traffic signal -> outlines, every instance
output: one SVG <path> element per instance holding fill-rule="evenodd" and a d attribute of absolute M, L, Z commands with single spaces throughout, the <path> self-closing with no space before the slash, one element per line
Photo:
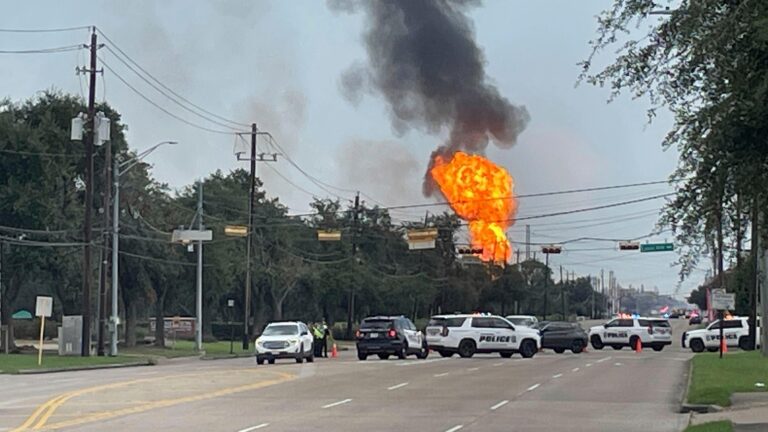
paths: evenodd
<path fill-rule="evenodd" d="M 619 249 L 622 250 L 639 250 L 641 245 L 637 242 L 627 241 L 622 241 L 624 242 L 619 242 Z"/>
<path fill-rule="evenodd" d="M 473 248 L 469 247 L 471 248 L 457 248 L 457 253 L 461 255 L 481 255 L 483 252 L 483 248 Z"/>
<path fill-rule="evenodd" d="M 562 247 L 559 245 L 550 245 L 546 246 L 542 246 L 541 251 L 542 249 L 542 253 L 547 254 L 560 254 L 561 252 Z"/>

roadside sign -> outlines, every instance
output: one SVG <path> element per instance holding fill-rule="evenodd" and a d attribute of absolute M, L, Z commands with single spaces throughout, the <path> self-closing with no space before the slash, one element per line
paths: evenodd
<path fill-rule="evenodd" d="M 730 293 L 720 292 L 725 290 L 717 290 L 718 292 L 715 292 L 713 289 L 711 303 L 713 309 L 720 310 L 731 310 L 735 309 L 735 293 Z"/>
<path fill-rule="evenodd" d="M 656 252 L 673 251 L 674 249 L 673 243 L 648 243 L 640 245 L 640 252 Z"/>
<path fill-rule="evenodd" d="M 51 317 L 52 313 L 52 305 L 53 301 L 52 297 L 40 296 L 36 296 L 36 316 L 41 317 Z"/>

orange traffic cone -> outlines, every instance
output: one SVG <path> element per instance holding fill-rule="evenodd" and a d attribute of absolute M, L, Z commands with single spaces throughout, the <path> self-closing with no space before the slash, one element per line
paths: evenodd
<path fill-rule="evenodd" d="M 636 338 L 635 352 L 637 353 L 641 353 L 642 351 L 642 344 L 639 338 L 637 340 Z"/>
<path fill-rule="evenodd" d="M 338 356 L 337 346 L 336 343 L 333 343 L 332 347 L 331 356 L 333 358 L 337 358 Z"/>

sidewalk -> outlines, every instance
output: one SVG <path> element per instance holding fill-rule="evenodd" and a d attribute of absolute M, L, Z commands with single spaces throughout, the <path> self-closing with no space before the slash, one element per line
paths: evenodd
<path fill-rule="evenodd" d="M 690 423 L 695 425 L 710 422 L 724 420 L 730 420 L 734 425 L 734 431 L 738 432 L 761 431 L 768 431 L 768 392 L 760 392 L 758 393 L 735 393 L 731 398 L 732 403 L 731 407 L 720 412 L 702 414 L 698 413 L 694 413 Z"/>

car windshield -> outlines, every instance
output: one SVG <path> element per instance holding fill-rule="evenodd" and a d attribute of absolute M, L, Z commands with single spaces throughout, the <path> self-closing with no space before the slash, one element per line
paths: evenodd
<path fill-rule="evenodd" d="M 268 325 L 264 330 L 262 334 L 264 336 L 283 336 L 298 335 L 298 326 L 294 324 L 280 324 L 274 325 Z"/>
<path fill-rule="evenodd" d="M 507 320 L 516 325 L 528 326 L 528 327 L 532 326 L 536 324 L 536 321 L 531 318 L 527 317 L 508 317 Z"/>
<path fill-rule="evenodd" d="M 393 321 L 388 319 L 364 319 L 360 326 L 361 329 L 368 329 L 383 330 L 390 329 L 393 325 Z"/>

